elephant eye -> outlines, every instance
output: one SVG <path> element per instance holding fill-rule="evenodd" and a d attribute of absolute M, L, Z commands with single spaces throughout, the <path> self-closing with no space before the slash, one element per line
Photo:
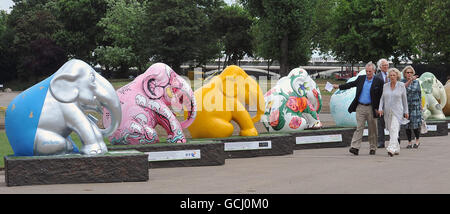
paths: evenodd
<path fill-rule="evenodd" d="M 91 73 L 89 77 L 89 79 L 91 83 L 95 83 L 95 74 L 93 73 Z"/>

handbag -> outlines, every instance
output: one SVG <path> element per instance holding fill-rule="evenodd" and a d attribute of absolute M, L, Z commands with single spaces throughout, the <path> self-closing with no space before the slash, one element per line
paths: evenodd
<path fill-rule="evenodd" d="M 421 127 L 420 132 L 422 134 L 426 134 L 428 132 L 427 129 L 427 125 L 425 121 L 426 120 L 422 120 L 422 123 L 420 129 Z"/>

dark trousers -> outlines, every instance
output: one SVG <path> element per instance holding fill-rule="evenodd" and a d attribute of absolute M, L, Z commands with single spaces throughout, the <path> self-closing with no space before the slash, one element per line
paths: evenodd
<path fill-rule="evenodd" d="M 385 135 L 384 131 L 385 127 L 385 123 L 384 116 L 383 116 L 379 118 L 378 118 L 377 122 L 378 136 L 378 146 L 385 146 Z"/>
<path fill-rule="evenodd" d="M 411 129 L 406 129 L 405 132 L 406 130 L 407 139 L 408 137 L 408 142 L 411 142 L 412 138 L 412 134 Z M 419 129 L 413 129 L 414 134 L 416 139 L 418 140 L 419 138 L 420 133 Z"/>

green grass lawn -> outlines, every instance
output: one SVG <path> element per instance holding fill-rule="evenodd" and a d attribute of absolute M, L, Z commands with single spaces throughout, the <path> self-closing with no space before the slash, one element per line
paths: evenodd
<path fill-rule="evenodd" d="M 13 153 L 13 151 L 10 145 L 5 132 L 4 130 L 0 130 L 0 168 L 4 168 L 4 160 L 3 156 L 12 155 Z"/>
<path fill-rule="evenodd" d="M 108 80 L 116 90 L 127 84 L 133 80 L 125 79 L 108 79 Z"/>

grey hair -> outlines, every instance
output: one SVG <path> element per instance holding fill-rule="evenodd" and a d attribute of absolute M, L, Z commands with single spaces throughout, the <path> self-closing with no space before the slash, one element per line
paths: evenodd
<path fill-rule="evenodd" d="M 377 65 L 378 69 L 382 70 L 381 69 L 381 63 L 384 61 L 388 62 L 385 58 L 381 58 L 383 59 L 378 60 Z"/>
<path fill-rule="evenodd" d="M 398 82 L 401 78 L 401 73 L 398 69 L 394 68 L 390 68 L 387 72 L 389 76 L 391 72 L 395 72 L 397 76 L 397 80 Z"/>
<path fill-rule="evenodd" d="M 372 66 L 373 70 L 376 71 L 376 67 L 374 63 L 372 61 L 368 62 L 365 66 L 365 67 Z"/>

